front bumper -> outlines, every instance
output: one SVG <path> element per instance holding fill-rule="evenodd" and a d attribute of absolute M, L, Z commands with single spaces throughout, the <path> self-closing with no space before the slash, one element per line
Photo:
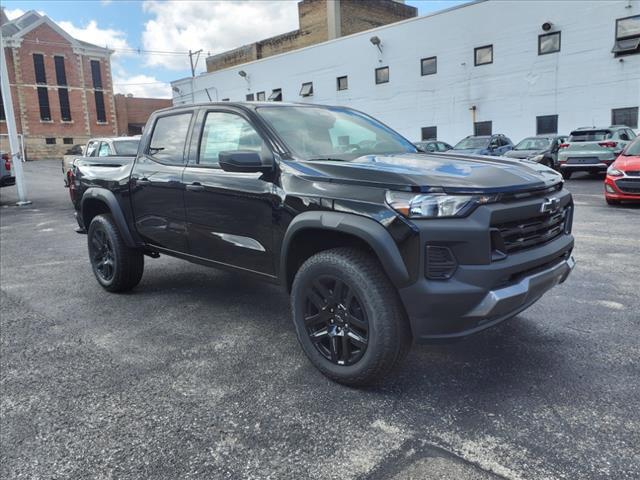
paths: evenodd
<path fill-rule="evenodd" d="M 606 198 L 612 200 L 640 201 L 640 192 L 638 193 L 627 191 L 622 191 L 616 181 L 626 182 L 622 185 L 636 187 L 633 189 L 640 188 L 640 180 L 635 177 L 613 177 L 607 176 L 604 183 L 605 187 L 604 192 Z"/>
<path fill-rule="evenodd" d="M 425 276 L 426 256 L 424 252 L 420 259 L 421 268 L 413 283 L 398 290 L 410 322 L 414 339 L 419 343 L 455 340 L 488 328 L 519 313 L 530 306 L 550 289 L 566 280 L 575 263 L 571 255 L 575 241 L 570 233 L 572 215 L 567 217 L 565 231 L 551 240 L 532 247 L 519 249 L 503 256 L 495 255 L 492 245 L 492 227 L 495 223 L 533 216 L 540 211 L 541 198 L 500 205 L 488 205 L 478 209 L 467 218 L 416 222 L 420 232 L 420 245 L 446 245 L 457 259 L 457 266 L 454 273 L 446 280 L 429 279 Z M 570 194 L 564 190 L 555 194 L 560 199 L 561 207 L 573 208 Z"/>

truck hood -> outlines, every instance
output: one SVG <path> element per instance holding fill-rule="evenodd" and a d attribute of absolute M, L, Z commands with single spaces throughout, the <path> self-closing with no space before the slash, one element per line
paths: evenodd
<path fill-rule="evenodd" d="M 479 156 L 456 156 L 448 152 L 447 154 L 413 153 L 390 155 L 368 155 L 348 161 L 318 161 L 290 162 L 291 167 L 299 170 L 298 175 L 309 180 L 374 186 L 398 190 L 421 191 L 434 187 L 441 187 L 449 193 L 480 192 L 486 193 L 524 191 L 546 188 L 562 182 L 561 176 L 555 171 L 534 162 L 513 160 L 502 158 Z"/>

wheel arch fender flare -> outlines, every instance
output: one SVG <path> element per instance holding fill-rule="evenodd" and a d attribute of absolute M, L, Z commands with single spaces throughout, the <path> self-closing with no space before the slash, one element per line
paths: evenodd
<path fill-rule="evenodd" d="M 306 229 L 320 229 L 345 233 L 357 237 L 366 243 L 377 256 L 385 272 L 396 287 L 404 286 L 411 279 L 399 250 L 389 232 L 378 222 L 368 217 L 347 213 L 328 211 L 308 211 L 297 215 L 289 225 L 283 239 L 280 254 L 279 274 L 284 283 L 287 278 L 287 269 L 288 253 L 291 247 L 291 242 L 297 234 Z"/>
<path fill-rule="evenodd" d="M 133 248 L 138 246 L 132 235 L 122 209 L 115 196 L 110 190 L 99 187 L 89 187 L 84 193 L 81 202 L 81 213 L 83 222 L 87 231 L 89 226 L 85 221 L 85 208 L 88 202 L 95 201 L 99 201 L 105 204 L 109 210 L 120 231 L 127 246 Z"/>

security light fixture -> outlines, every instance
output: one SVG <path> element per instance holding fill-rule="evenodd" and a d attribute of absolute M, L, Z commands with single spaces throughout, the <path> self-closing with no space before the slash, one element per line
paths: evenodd
<path fill-rule="evenodd" d="M 242 77 L 245 78 L 247 77 L 247 73 L 243 70 L 241 70 L 237 73 Z"/>
<path fill-rule="evenodd" d="M 552 22 L 544 22 L 541 27 L 544 32 L 549 31 L 551 30 L 553 26 Z"/>
<path fill-rule="evenodd" d="M 378 48 L 381 53 L 382 53 L 382 46 L 380 38 L 377 36 L 373 36 L 369 39 L 372 44 Z"/>

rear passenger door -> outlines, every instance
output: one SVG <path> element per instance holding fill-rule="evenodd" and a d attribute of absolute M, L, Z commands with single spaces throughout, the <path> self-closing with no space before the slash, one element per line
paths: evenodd
<path fill-rule="evenodd" d="M 203 126 L 196 130 L 191 151 L 192 156 L 183 176 L 185 188 L 185 205 L 191 254 L 221 265 L 226 265 L 270 276 L 275 274 L 272 236 L 274 206 L 277 202 L 272 174 L 257 172 L 228 172 L 221 169 L 218 156 L 221 151 L 254 150 L 264 158 L 273 160 L 273 154 L 262 136 L 243 112 L 223 109 L 203 110 L 197 124 Z"/>
<path fill-rule="evenodd" d="M 188 253 L 188 245 L 182 179 L 185 162 L 185 152 L 190 131 L 193 114 L 191 111 L 182 111 L 157 117 L 152 128 L 151 134 L 143 140 L 146 144 L 142 154 L 137 157 L 132 172 L 130 182 L 131 200 L 136 228 L 141 237 L 149 244 L 180 253 Z"/>

